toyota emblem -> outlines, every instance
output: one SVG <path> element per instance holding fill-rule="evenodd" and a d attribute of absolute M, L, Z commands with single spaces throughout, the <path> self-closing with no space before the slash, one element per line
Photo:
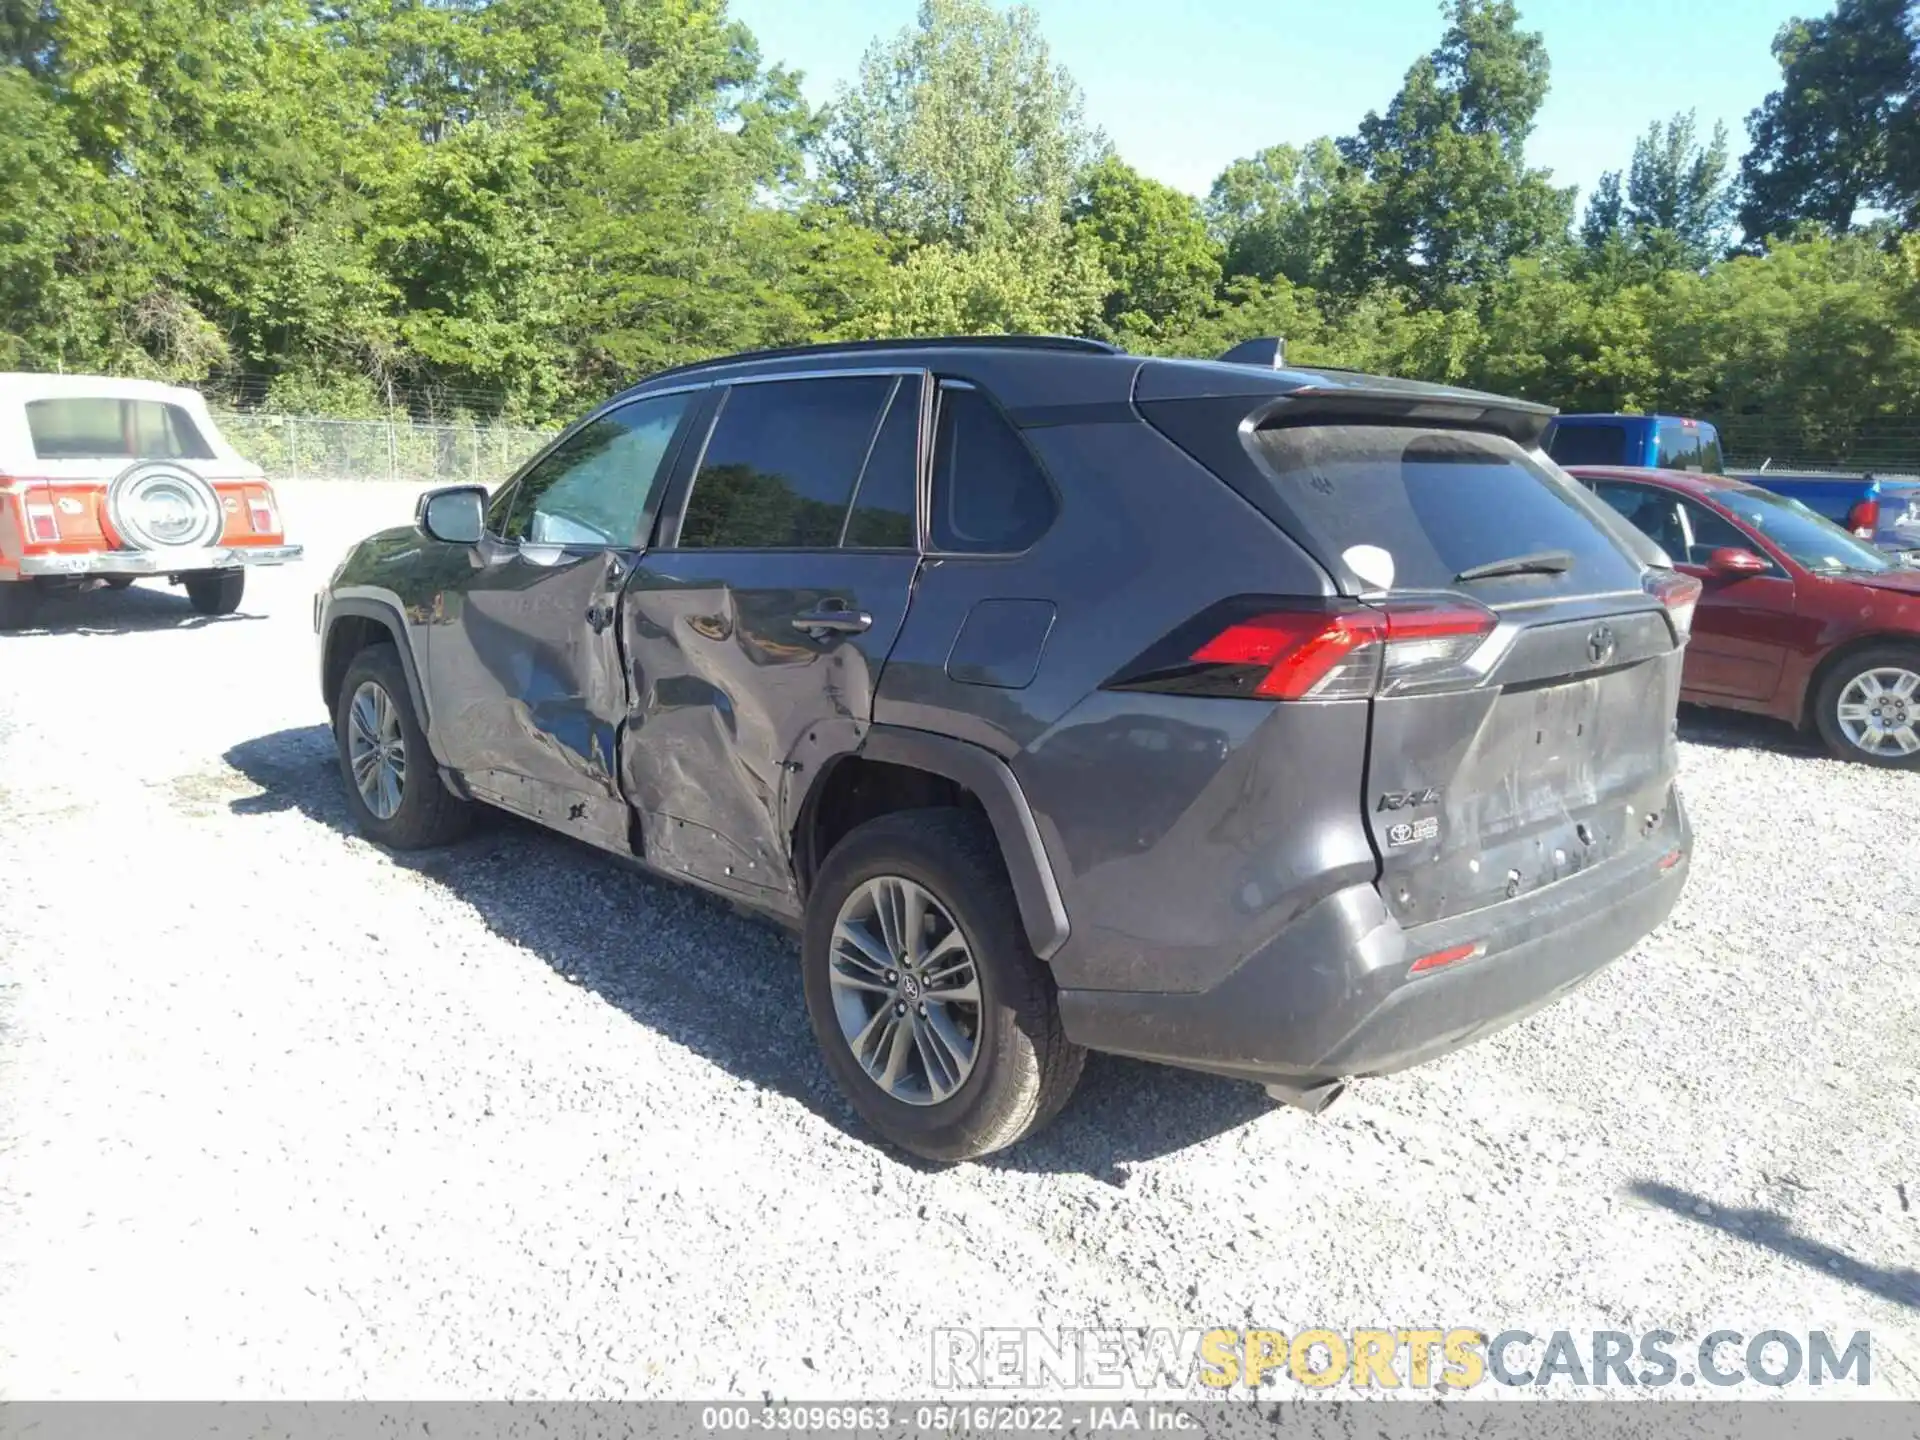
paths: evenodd
<path fill-rule="evenodd" d="M 1587 649 L 1591 662 L 1596 665 L 1604 664 L 1613 657 L 1617 646 L 1615 633 L 1609 625 L 1602 624 L 1597 626 L 1590 632 L 1587 643 Z"/>

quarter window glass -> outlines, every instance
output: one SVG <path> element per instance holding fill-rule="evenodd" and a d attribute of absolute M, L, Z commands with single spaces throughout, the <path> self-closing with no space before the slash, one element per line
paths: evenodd
<path fill-rule="evenodd" d="M 679 545 L 686 548 L 812 549 L 837 547 L 846 521 L 849 502 L 895 379 L 888 375 L 738 384 L 727 395 L 691 491 L 680 531 Z"/>
<path fill-rule="evenodd" d="M 678 426 L 695 395 L 688 393 L 635 401 L 606 412 L 563 441 L 520 480 L 509 501 L 504 535 L 530 544 L 632 546 L 642 542 L 641 528 Z"/>
<path fill-rule="evenodd" d="M 143 459 L 210 460 L 215 455 L 184 407 L 153 400 L 89 397 L 62 397 L 28 401 L 25 406 L 31 440 L 38 459 Z"/>
<path fill-rule="evenodd" d="M 1053 490 L 1022 440 L 983 393 L 970 387 L 944 385 L 940 391 L 933 466 L 931 537 L 935 548 L 948 552 L 1009 553 L 1027 549 L 1048 529 L 1058 509 Z"/>
<path fill-rule="evenodd" d="M 903 379 L 897 387 L 857 488 L 843 543 L 853 548 L 912 549 L 916 543 L 916 502 L 921 385 L 917 379 Z"/>

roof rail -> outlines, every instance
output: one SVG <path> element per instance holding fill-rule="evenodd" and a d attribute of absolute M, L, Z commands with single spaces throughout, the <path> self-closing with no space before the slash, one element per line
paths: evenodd
<path fill-rule="evenodd" d="M 1112 355 L 1126 354 L 1121 347 L 1107 342 L 1079 337 L 1050 335 L 970 335 L 857 340 L 772 348 L 721 355 L 652 372 L 635 383 L 645 383 L 664 377 L 725 365 L 798 357 L 828 357 L 840 354 L 859 354 L 877 351 L 954 348 L 1014 348 Z"/>

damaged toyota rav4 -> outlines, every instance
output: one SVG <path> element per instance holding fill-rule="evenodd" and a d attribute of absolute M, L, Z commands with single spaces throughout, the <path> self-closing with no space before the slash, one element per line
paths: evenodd
<path fill-rule="evenodd" d="M 462 486 L 429 493 L 411 523 L 361 542 L 316 601 L 322 675 L 349 806 L 365 835 L 400 849 L 453 840 L 477 803 L 504 808 L 797 926 L 807 1008 L 829 1070 L 877 1133 L 919 1155 L 953 1161 L 1011 1145 L 1065 1103 L 1090 1048 L 1241 1078 L 1316 1110 L 1350 1077 L 1401 1070 L 1527 1015 L 1627 951 L 1667 916 L 1686 879 L 1691 837 L 1676 786 L 1675 704 L 1697 582 L 1560 472 L 1537 446 L 1551 411 L 1491 395 L 1285 364 L 1274 341 L 1211 362 L 1138 358 L 1089 340 L 1003 337 L 852 344 L 735 356 L 659 374 L 595 409 L 493 494 Z"/>

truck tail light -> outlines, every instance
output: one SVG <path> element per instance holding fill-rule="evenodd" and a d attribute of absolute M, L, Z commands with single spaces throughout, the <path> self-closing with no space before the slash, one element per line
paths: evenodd
<path fill-rule="evenodd" d="M 274 534 L 281 530 L 276 504 L 271 492 L 262 487 L 249 487 L 246 492 L 246 498 L 251 526 L 255 534 Z"/>
<path fill-rule="evenodd" d="M 1283 701 L 1365 698 L 1409 688 L 1449 683 L 1471 683 L 1477 677 L 1466 665 L 1497 625 L 1493 613 L 1475 604 L 1460 600 L 1394 601 L 1381 606 L 1243 597 L 1217 605 L 1153 646 L 1108 681 L 1106 688 Z"/>
<path fill-rule="evenodd" d="M 1877 496 L 1871 496 L 1856 503 L 1848 513 L 1846 525 L 1856 537 L 1871 540 L 1877 532 L 1880 519 L 1880 503 Z"/>
<path fill-rule="evenodd" d="M 1646 591 L 1660 600 L 1667 610 L 1676 632 L 1683 641 L 1689 636 L 1693 616 L 1704 587 L 1700 579 L 1670 570 L 1655 570 L 1648 573 L 1643 582 Z"/>
<path fill-rule="evenodd" d="M 25 538 L 30 544 L 55 544 L 61 539 L 57 511 L 51 490 L 45 486 L 34 486 L 24 490 L 22 499 Z"/>

